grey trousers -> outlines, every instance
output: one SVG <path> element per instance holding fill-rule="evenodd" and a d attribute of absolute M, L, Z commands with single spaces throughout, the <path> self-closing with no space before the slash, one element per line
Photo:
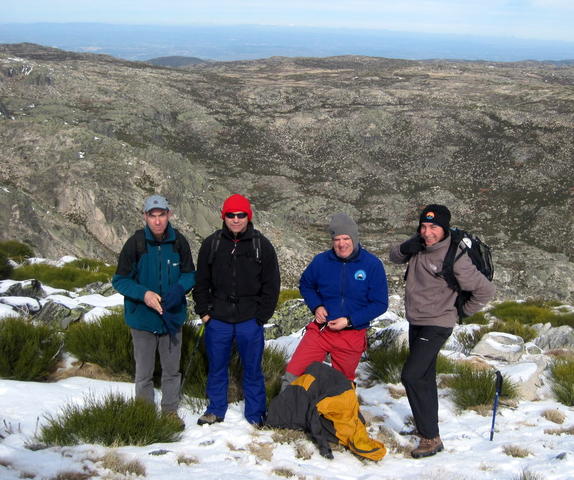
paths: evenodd
<path fill-rule="evenodd" d="M 170 336 L 166 334 L 160 335 L 145 331 L 131 328 L 135 362 L 136 366 L 135 381 L 135 388 L 136 398 L 141 398 L 154 404 L 154 392 L 153 377 L 155 365 L 156 349 L 159 353 L 161 368 L 161 390 L 162 394 L 161 405 L 161 411 L 166 412 L 177 411 L 179 405 L 181 376 L 180 371 L 180 364 L 182 337 L 182 330 L 178 332 L 175 343 L 170 341 Z"/>

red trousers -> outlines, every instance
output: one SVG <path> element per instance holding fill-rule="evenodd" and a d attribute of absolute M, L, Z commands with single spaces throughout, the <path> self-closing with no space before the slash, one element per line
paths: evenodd
<path fill-rule="evenodd" d="M 331 357 L 332 366 L 343 373 L 349 380 L 354 381 L 355 377 L 355 372 L 361 357 L 367 346 L 366 329 L 359 330 L 351 329 L 346 329 L 338 331 L 331 330 L 327 327 L 320 331 L 317 323 L 313 321 L 307 325 L 305 333 L 287 366 L 285 371 L 299 377 L 313 361 L 323 362 L 329 353 Z"/>

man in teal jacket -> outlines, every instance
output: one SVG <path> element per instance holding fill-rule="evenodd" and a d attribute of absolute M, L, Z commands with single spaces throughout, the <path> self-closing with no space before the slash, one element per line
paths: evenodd
<path fill-rule="evenodd" d="M 154 403 L 153 377 L 156 354 L 158 350 L 162 370 L 161 385 L 162 393 L 161 406 L 162 412 L 176 416 L 180 397 L 180 384 L 181 328 L 187 317 L 187 305 L 185 295 L 195 285 L 195 269 L 189 244 L 183 235 L 168 223 L 172 215 L 167 199 L 159 195 L 153 195 L 145 200 L 143 209 L 146 226 L 128 239 L 121 251 L 116 272 L 112 280 L 113 287 L 124 296 L 125 319 L 131 331 L 136 368 L 135 379 L 136 397 Z"/>

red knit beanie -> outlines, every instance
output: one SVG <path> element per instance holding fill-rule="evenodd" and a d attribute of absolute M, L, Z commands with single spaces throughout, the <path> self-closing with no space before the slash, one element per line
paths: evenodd
<path fill-rule="evenodd" d="M 249 200 L 245 197 L 239 194 L 234 194 L 227 198 L 224 202 L 221 211 L 222 215 L 222 219 L 225 218 L 225 214 L 229 212 L 243 212 L 247 213 L 249 222 L 252 218 L 252 213 L 251 206 Z"/>

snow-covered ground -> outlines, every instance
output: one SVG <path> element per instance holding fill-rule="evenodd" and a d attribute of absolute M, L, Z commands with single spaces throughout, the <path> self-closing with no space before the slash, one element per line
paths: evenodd
<path fill-rule="evenodd" d="M 323 459 L 311 441 L 304 439 L 283 443 L 276 442 L 273 430 L 257 430 L 245 421 L 242 414 L 243 403 L 232 404 L 223 423 L 210 426 L 196 426 L 198 414 L 183 406 L 179 410 L 187 425 L 179 442 L 112 449 L 96 445 L 51 448 L 36 450 L 26 448 L 35 443 L 35 437 L 47 414 L 56 415 L 63 406 L 72 402 L 82 402 L 86 395 L 102 395 L 112 392 L 133 395 L 133 384 L 74 377 L 52 383 L 21 382 L 0 379 L 0 480 L 14 480 L 23 478 L 54 479 L 66 472 L 92 472 L 92 478 L 129 478 L 106 469 L 101 459 L 112 450 L 128 461 L 136 460 L 144 466 L 146 478 L 159 480 L 198 479 L 261 479 L 290 477 L 296 479 L 403 479 L 430 480 L 447 479 L 468 480 L 481 479 L 518 480 L 524 472 L 530 472 L 545 480 L 574 479 L 574 437 L 573 433 L 557 435 L 545 431 L 574 427 L 574 409 L 550 400 L 531 402 L 522 400 L 516 408 L 499 407 L 493 441 L 489 440 L 492 417 L 480 415 L 472 411 L 457 412 L 446 389 L 440 391 L 440 430 L 446 451 L 425 459 L 413 459 L 407 454 L 416 444 L 416 438 L 397 435 L 407 427 L 410 411 L 406 397 L 390 394 L 401 389 L 400 385 L 378 385 L 368 388 L 359 386 L 358 390 L 371 435 L 377 438 L 385 432 L 389 454 L 378 463 L 359 459 L 345 450 L 334 450 L 334 460 Z M 106 312 L 105 308 L 121 302 L 121 298 L 91 296 L 60 299 L 61 292 L 52 292 L 51 299 L 93 306 L 91 319 Z M 270 342 L 292 351 L 301 336 L 294 334 Z M 550 421 L 541 414 L 548 410 L 559 410 L 566 417 L 561 426 Z M 512 366 L 506 366 L 504 373 L 514 379 L 522 379 L 524 366 L 517 365 L 514 372 Z M 523 449 L 528 455 L 520 459 L 504 452 Z M 311 454 L 307 460 L 301 450 Z"/>

